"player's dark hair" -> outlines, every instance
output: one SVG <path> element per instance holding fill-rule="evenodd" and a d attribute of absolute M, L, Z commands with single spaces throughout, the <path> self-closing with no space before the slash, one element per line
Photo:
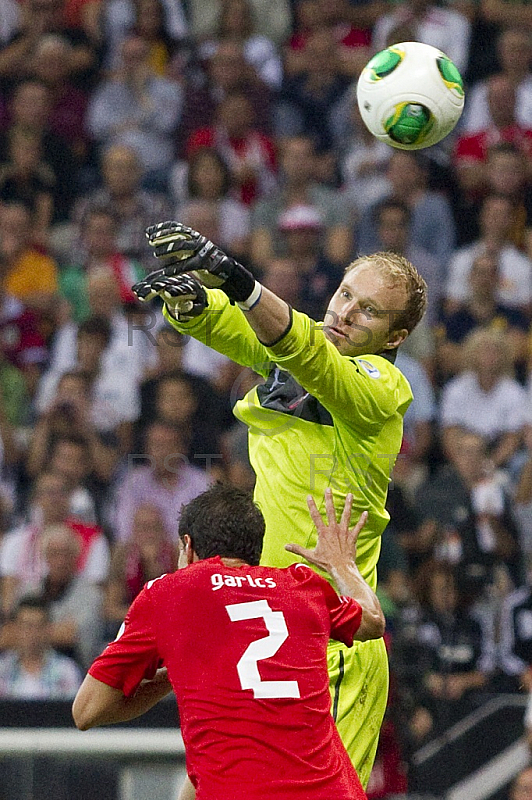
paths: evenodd
<path fill-rule="evenodd" d="M 386 198 L 375 205 L 373 212 L 374 223 L 378 225 L 380 223 L 383 212 L 390 210 L 400 210 L 404 215 L 409 226 L 412 215 L 408 206 L 403 201 L 390 198 Z"/>
<path fill-rule="evenodd" d="M 252 566 L 258 566 L 262 550 L 265 525 L 264 517 L 254 501 L 251 493 L 219 482 L 195 498 L 182 508 L 179 524 L 179 536 L 183 539 L 186 533 L 190 536 L 193 548 L 200 560 L 217 556 L 240 559 Z"/>
<path fill-rule="evenodd" d="M 195 152 L 189 159 L 187 183 L 188 192 L 191 199 L 196 199 L 200 198 L 196 174 L 198 166 L 204 158 L 209 158 L 215 162 L 222 175 L 221 197 L 225 197 L 228 193 L 231 187 L 231 174 L 227 164 L 218 151 L 213 148 L 207 147 L 202 147 Z"/>
<path fill-rule="evenodd" d="M 21 611 L 25 609 L 36 609 L 43 612 L 48 620 L 50 617 L 50 610 L 49 605 L 45 598 L 41 595 L 35 594 L 27 594 L 20 599 L 16 605 L 12 613 L 12 619 L 16 619 Z"/>

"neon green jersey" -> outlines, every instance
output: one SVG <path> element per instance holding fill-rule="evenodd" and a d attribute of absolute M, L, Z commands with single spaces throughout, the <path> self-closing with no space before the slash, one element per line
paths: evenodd
<path fill-rule="evenodd" d="M 364 510 L 369 512 L 368 521 L 358 540 L 357 563 L 364 578 L 375 588 L 381 535 L 389 519 L 385 504 L 390 474 L 401 445 L 403 416 L 412 399 L 411 387 L 400 371 L 385 358 L 375 355 L 353 358 L 342 356 L 324 334 L 321 325 L 295 310 L 291 328 L 275 346 L 266 347 L 259 342 L 241 310 L 231 305 L 221 290 L 209 290 L 209 307 L 204 314 L 188 323 L 177 323 L 165 312 L 167 320 L 181 332 L 191 335 L 240 364 L 251 367 L 265 378 L 265 383 L 255 388 L 236 404 L 234 414 L 249 427 L 249 458 L 257 477 L 255 498 L 265 517 L 266 527 L 262 564 L 284 567 L 296 560 L 283 546 L 291 541 L 312 549 L 316 541 L 316 532 L 306 505 L 306 495 L 311 493 L 323 513 L 325 488 L 331 485 L 336 508 L 342 508 L 347 492 L 354 492 L 353 525 Z"/>

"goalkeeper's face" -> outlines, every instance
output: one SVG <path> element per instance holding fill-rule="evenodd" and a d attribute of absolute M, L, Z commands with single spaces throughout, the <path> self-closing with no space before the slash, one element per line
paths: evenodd
<path fill-rule="evenodd" d="M 406 289 L 390 277 L 368 264 L 362 264 L 346 274 L 330 302 L 324 320 L 324 331 L 326 336 L 337 348 L 342 355 L 351 356 L 379 353 L 397 348 L 408 334 L 407 330 L 394 328 L 394 322 L 399 311 L 403 310 L 406 304 Z"/>

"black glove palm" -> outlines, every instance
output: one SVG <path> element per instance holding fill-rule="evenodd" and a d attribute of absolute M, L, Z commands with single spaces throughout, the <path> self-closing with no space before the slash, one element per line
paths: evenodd
<path fill-rule="evenodd" d="M 164 270 L 158 270 L 151 273 L 143 280 L 135 284 L 132 289 L 139 300 L 146 302 L 158 296 L 163 300 L 175 318 L 180 321 L 187 321 L 200 315 L 208 306 L 207 294 L 199 281 L 194 277 L 185 273 L 173 276 L 164 274 Z"/>
<path fill-rule="evenodd" d="M 227 255 L 208 239 L 192 229 L 177 222 L 169 221 L 146 228 L 146 235 L 156 257 L 164 263 L 163 274 L 167 276 L 174 276 L 184 272 L 192 273 L 208 287 L 219 287 L 235 302 L 245 302 L 255 289 L 255 279 L 247 269 Z"/>

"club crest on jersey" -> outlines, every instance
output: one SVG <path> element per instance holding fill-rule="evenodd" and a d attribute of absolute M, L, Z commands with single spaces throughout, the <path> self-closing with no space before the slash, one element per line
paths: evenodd
<path fill-rule="evenodd" d="M 253 577 L 249 574 L 243 575 L 224 575 L 216 573 L 211 576 L 211 581 L 214 591 L 220 590 L 223 586 L 240 588 L 243 586 L 250 586 L 256 588 L 275 588 L 277 584 L 272 578 Z"/>
<path fill-rule="evenodd" d="M 381 374 L 378 368 L 377 368 L 369 362 L 363 359 L 357 359 L 357 362 L 371 378 L 376 379 L 380 378 Z"/>

